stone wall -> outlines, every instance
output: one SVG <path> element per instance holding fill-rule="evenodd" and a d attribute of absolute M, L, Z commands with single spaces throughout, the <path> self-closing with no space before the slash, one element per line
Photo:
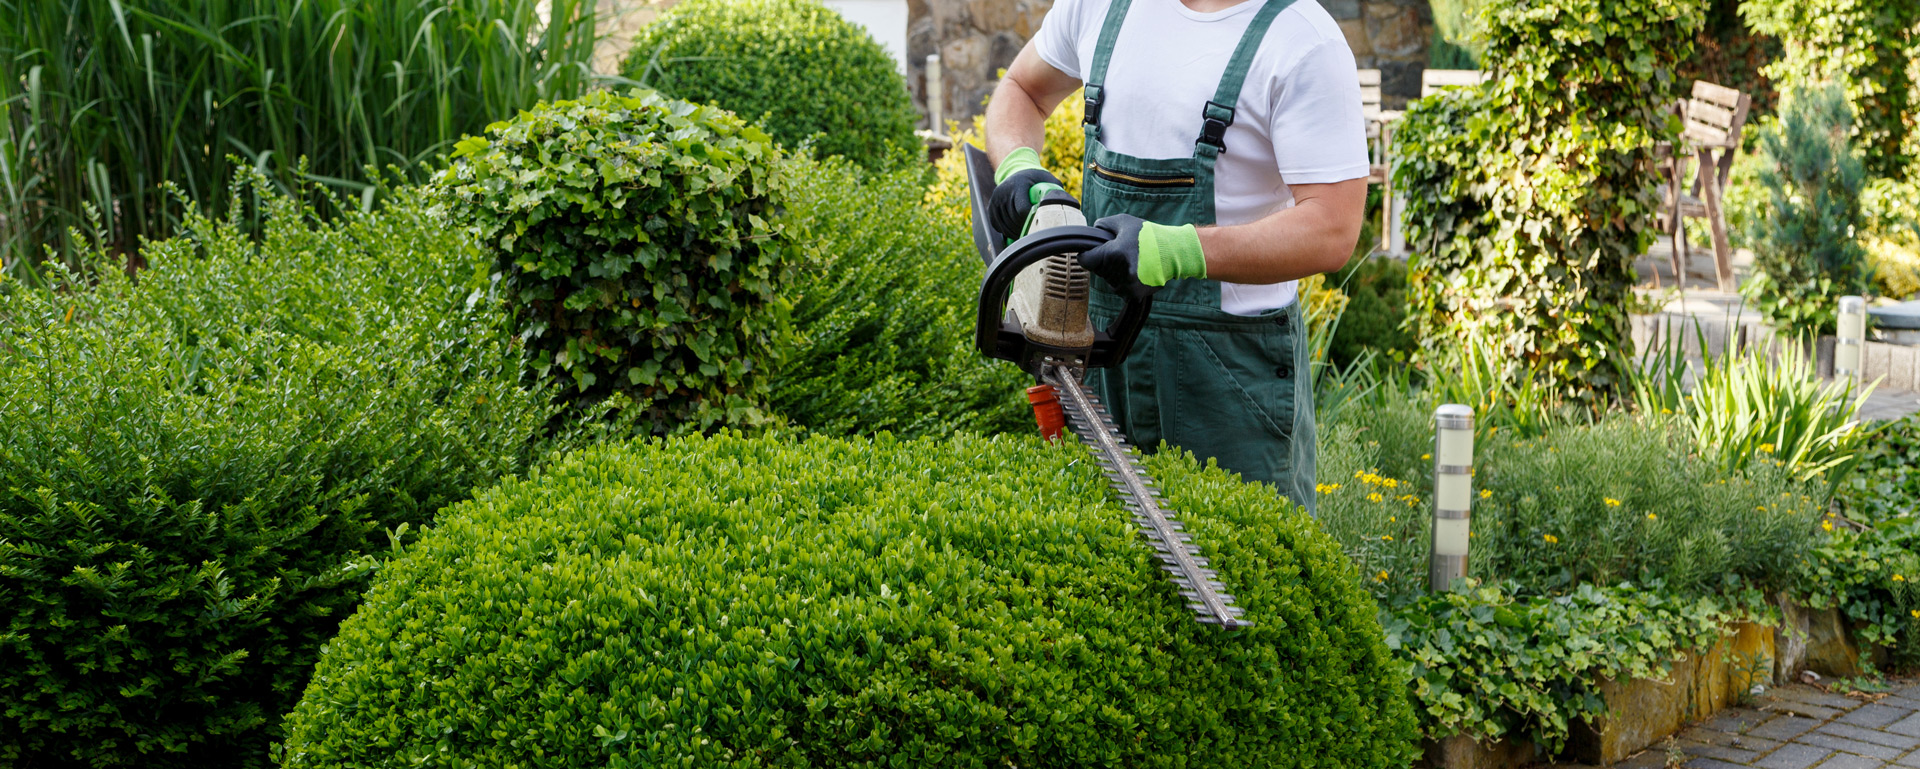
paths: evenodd
<path fill-rule="evenodd" d="M 930 53 L 941 55 L 947 119 L 966 122 L 983 110 L 983 101 L 991 92 L 999 71 L 1007 66 L 1035 32 L 1053 0 L 909 0 L 909 48 L 908 81 L 917 105 L 926 113 L 925 59 Z M 1432 32 L 1431 14 L 1427 0 L 1324 0 L 1323 5 L 1340 24 L 1356 57 L 1357 67 L 1382 69 L 1384 100 L 1388 108 L 1399 109 L 1407 99 L 1417 97 Z"/>

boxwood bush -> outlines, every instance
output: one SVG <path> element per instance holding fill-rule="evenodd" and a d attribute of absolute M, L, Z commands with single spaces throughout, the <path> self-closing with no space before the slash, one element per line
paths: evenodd
<path fill-rule="evenodd" d="M 797 253 L 785 232 L 778 151 L 763 131 L 722 110 L 637 91 L 626 97 L 598 91 L 577 101 L 549 102 L 488 128 L 491 138 L 470 137 L 459 143 L 452 165 L 434 177 L 454 225 L 469 229 L 491 253 L 533 371 L 558 383 L 560 395 L 581 408 L 621 410 L 621 420 L 644 434 L 710 429 L 719 424 L 750 425 L 764 422 L 765 373 L 785 349 L 786 303 L 779 291 Z"/>
<path fill-rule="evenodd" d="M 97 252 L 98 273 L 45 290 L 0 281 L 0 543 L 0 766 L 263 766 L 283 714 L 302 691 L 321 644 L 352 608 L 393 537 L 479 486 L 526 467 L 547 409 L 543 395 L 520 388 L 511 341 L 487 303 L 479 253 L 406 194 L 379 214 L 349 214 L 332 225 L 313 225 L 311 209 L 270 195 L 259 241 L 235 223 L 188 216 L 186 235 L 147 246 L 137 283 Z"/>
<path fill-rule="evenodd" d="M 1033 429 L 1033 418 L 1022 392 L 1032 379 L 1010 364 L 985 358 L 974 349 L 972 337 L 977 287 L 984 270 L 966 224 L 922 205 L 923 175 L 918 171 L 868 172 L 843 159 L 815 160 L 800 157 L 790 163 L 792 217 L 799 241 L 815 252 L 808 261 L 818 266 L 795 276 L 792 290 L 797 345 L 772 383 L 773 408 L 797 425 L 824 432 L 869 434 L 884 430 L 907 436 L 943 434 L 965 430 L 992 432 Z"/>
<path fill-rule="evenodd" d="M 290 716 L 286 766 L 879 766 L 1164 767 L 1207 765 L 1366 767 L 1407 766 L 1414 736 L 1403 670 L 1389 661 L 1372 603 L 1356 584 L 1353 567 L 1310 518 L 1268 490 L 1168 451 L 1147 460 L 1256 627 L 1232 633 L 1196 624 L 1080 448 L 1006 436 L 938 441 L 744 438 L 732 433 L 585 449 L 457 507 L 381 573 L 361 610 L 327 648 L 306 696 Z"/>
<path fill-rule="evenodd" d="M 816 0 L 687 0 L 641 30 L 621 68 L 625 76 L 680 99 L 717 105 L 763 125 L 779 142 L 792 148 L 808 142 L 820 155 L 846 157 L 870 169 L 890 165 L 918 153 L 920 145 L 912 130 L 918 117 L 895 61 L 865 30 Z"/>

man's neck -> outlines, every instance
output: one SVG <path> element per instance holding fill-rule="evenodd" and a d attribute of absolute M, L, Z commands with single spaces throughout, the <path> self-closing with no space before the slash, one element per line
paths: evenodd
<path fill-rule="evenodd" d="M 1180 0 L 1186 7 L 1195 12 L 1202 13 L 1211 13 L 1225 10 L 1246 2 L 1251 2 L 1251 0 Z"/>

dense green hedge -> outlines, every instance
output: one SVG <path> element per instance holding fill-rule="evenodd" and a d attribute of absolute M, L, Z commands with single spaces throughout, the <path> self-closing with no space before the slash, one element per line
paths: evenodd
<path fill-rule="evenodd" d="M 1904 178 L 1916 154 L 1912 125 L 1915 109 L 1915 86 L 1911 65 L 1917 48 L 1913 30 L 1920 21 L 1920 4 L 1899 0 L 1745 0 L 1739 10 L 1754 31 L 1780 38 L 1786 55 L 1762 69 L 1782 90 L 1816 88 L 1831 81 L 1845 88 L 1850 105 L 1859 118 L 1852 131 L 1866 152 L 1869 174 Z"/>
<path fill-rule="evenodd" d="M 936 435 L 960 431 L 999 432 L 1033 429 L 1033 418 L 1022 391 L 1033 382 L 1015 366 L 979 355 L 972 338 L 977 287 L 984 270 L 965 221 L 921 204 L 926 191 L 922 171 L 865 172 L 845 160 L 818 161 L 801 158 L 788 164 L 795 238 L 815 252 L 808 261 L 818 266 L 795 276 L 792 290 L 798 346 L 772 382 L 773 408 L 798 425 L 823 432 L 869 434 L 884 430 L 905 436 Z"/>
<path fill-rule="evenodd" d="M 1631 349 L 1626 317 L 1634 257 L 1645 252 L 1655 236 L 1651 218 L 1658 199 L 1652 154 L 1654 143 L 1670 134 L 1667 107 L 1678 91 L 1674 68 L 1686 58 L 1702 16 L 1704 0 L 1501 0 L 1487 4 L 1481 19 L 1493 79 L 1478 89 L 1456 89 L 1412 105 L 1396 134 L 1396 185 L 1408 193 L 1407 224 L 1415 255 L 1411 263 L 1412 303 L 1425 359 L 1443 360 L 1443 350 L 1474 342 L 1494 345 L 1516 379 L 1529 369 L 1563 397 L 1591 404 L 1623 384 L 1619 352 Z"/>
<path fill-rule="evenodd" d="M 640 31 L 623 66 L 624 75 L 676 98 L 717 105 L 763 125 L 779 141 L 792 148 L 807 142 L 822 156 L 841 155 L 872 169 L 919 155 L 919 143 L 912 130 L 918 117 L 895 61 L 866 31 L 816 0 L 686 0 Z"/>
<path fill-rule="evenodd" d="M 1147 460 L 1256 627 L 1231 633 L 1196 624 L 1078 446 L 1049 446 L 1031 437 L 957 438 L 946 441 L 748 439 L 731 434 L 584 450 L 442 514 L 436 528 L 383 571 L 362 608 L 329 646 L 305 698 L 290 716 L 286 766 L 484 765 L 489 766 L 1159 766 L 1402 767 L 1412 759 L 1413 728 L 1402 669 L 1390 662 L 1374 612 L 1346 558 L 1309 517 L 1267 490 L 1167 451 Z"/>
<path fill-rule="evenodd" d="M 620 420 L 643 434 L 712 429 L 723 424 L 750 426 L 765 423 L 766 374 L 787 349 L 785 281 L 800 254 L 785 231 L 785 194 L 777 149 L 763 131 L 722 110 L 637 91 L 625 97 L 598 91 L 576 101 L 553 101 L 487 128 L 491 137 L 461 140 L 452 164 L 434 178 L 454 226 L 469 229 L 491 254 L 533 372 L 557 382 L 560 395 L 590 413 L 617 409 Z"/>
<path fill-rule="evenodd" d="M 382 211 L 316 227 L 312 210 L 269 196 L 262 241 L 232 223 L 188 217 L 186 235 L 144 249 L 148 267 L 131 282 L 108 255 L 95 253 L 98 285 L 69 282 L 53 291 L 0 282 L 0 462 L 0 766 L 263 766 L 282 717 L 304 687 L 321 644 L 356 603 L 395 529 L 423 522 L 438 508 L 529 464 L 532 438 L 548 414 L 544 396 L 521 389 L 514 350 L 489 304 L 481 256 L 409 195 Z"/>

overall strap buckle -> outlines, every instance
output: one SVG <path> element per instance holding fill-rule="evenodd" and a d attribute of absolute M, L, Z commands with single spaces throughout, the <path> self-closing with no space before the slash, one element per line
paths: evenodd
<path fill-rule="evenodd" d="M 1099 120 L 1102 102 L 1102 86 L 1089 84 L 1084 87 L 1084 124 L 1098 126 Z"/>
<path fill-rule="evenodd" d="M 1203 128 L 1198 142 L 1214 147 L 1218 152 L 1225 153 L 1224 133 L 1234 120 L 1236 111 L 1233 107 L 1208 100 L 1203 111 Z"/>

